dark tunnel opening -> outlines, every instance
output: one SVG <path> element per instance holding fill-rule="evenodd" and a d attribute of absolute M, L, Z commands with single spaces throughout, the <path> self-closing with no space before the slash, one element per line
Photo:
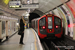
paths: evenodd
<path fill-rule="evenodd" d="M 29 20 L 29 22 L 30 24 L 32 19 L 40 17 L 38 14 L 34 13 L 30 13 Z"/>

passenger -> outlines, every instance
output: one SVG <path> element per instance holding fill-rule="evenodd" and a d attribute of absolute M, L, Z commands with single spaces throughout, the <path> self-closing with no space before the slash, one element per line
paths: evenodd
<path fill-rule="evenodd" d="M 20 31 L 22 32 L 20 40 L 19 44 L 20 43 L 21 44 L 25 44 L 23 43 L 24 33 L 24 22 L 25 22 L 23 18 L 23 15 L 20 20 L 20 25 L 19 23 L 20 27 Z"/>

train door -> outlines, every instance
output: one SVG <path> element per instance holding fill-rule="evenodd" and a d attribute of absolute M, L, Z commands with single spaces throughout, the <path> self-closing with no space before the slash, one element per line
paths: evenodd
<path fill-rule="evenodd" d="M 52 16 L 47 16 L 46 19 L 46 27 L 47 33 L 53 33 L 54 31 L 54 17 Z"/>

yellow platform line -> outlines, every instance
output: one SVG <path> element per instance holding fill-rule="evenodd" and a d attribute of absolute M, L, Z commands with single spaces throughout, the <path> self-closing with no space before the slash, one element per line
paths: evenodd
<path fill-rule="evenodd" d="M 35 43 L 35 50 L 37 50 L 37 49 L 36 40 L 37 42 L 35 33 L 33 30 L 34 29 L 31 29 L 34 35 L 35 40 L 34 45 Z"/>

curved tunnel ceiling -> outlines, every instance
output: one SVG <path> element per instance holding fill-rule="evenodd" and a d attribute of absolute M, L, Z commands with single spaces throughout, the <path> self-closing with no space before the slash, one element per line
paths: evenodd
<path fill-rule="evenodd" d="M 69 0 L 39 0 L 39 8 L 34 10 L 35 11 L 31 11 L 31 12 L 36 13 L 39 15 L 41 15 L 48 11 L 52 9 L 65 2 Z M 4 0 L 1 0 L 0 3 L 0 8 L 1 8 L 6 11 L 16 15 L 19 16 L 21 16 L 26 10 L 17 11 L 9 9 L 8 5 L 7 5 L 2 1 Z"/>
<path fill-rule="evenodd" d="M 62 4 L 63 3 L 67 2 L 68 1 L 70 0 L 39 0 L 39 8 L 36 10 L 34 12 L 38 14 L 38 12 L 41 11 L 41 15 L 43 13 L 45 13 L 50 10 L 51 10 L 56 7 Z M 39 10 L 40 11 L 36 11 L 38 10 Z M 39 13 L 39 15 L 40 15 L 40 14 Z"/>
<path fill-rule="evenodd" d="M 19 10 L 9 9 L 8 3 L 7 5 L 6 3 L 5 5 L 4 0 L 0 0 L 0 10 L 2 10 L 4 12 L 9 13 L 9 14 L 19 18 L 21 15 L 22 17 L 22 14 L 27 10 L 21 10 L 17 11 Z M 11 1 L 12 0 L 10 0 L 10 1 Z"/>
<path fill-rule="evenodd" d="M 39 15 L 40 16 L 45 13 L 43 13 L 43 12 L 37 9 L 36 9 L 31 13 L 35 13 Z"/>

